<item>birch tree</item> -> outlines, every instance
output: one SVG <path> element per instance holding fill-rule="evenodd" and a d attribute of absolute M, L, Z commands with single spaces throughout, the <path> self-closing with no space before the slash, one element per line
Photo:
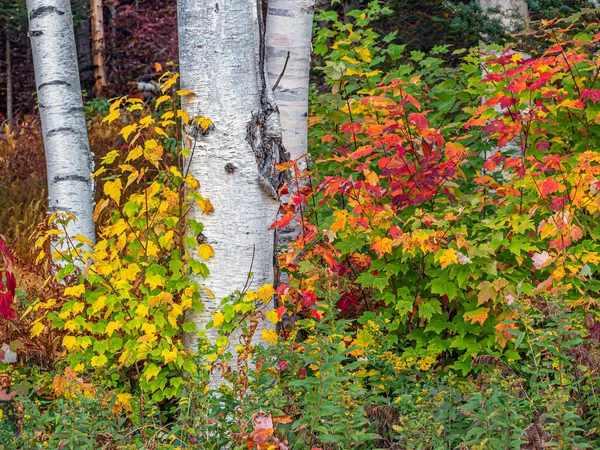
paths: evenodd
<path fill-rule="evenodd" d="M 504 28 L 509 31 L 513 31 L 528 20 L 528 8 L 526 0 L 478 0 L 481 9 L 494 19 L 498 19 Z"/>
<path fill-rule="evenodd" d="M 49 203 L 49 211 L 70 212 L 78 219 L 68 224 L 67 231 L 70 236 L 82 235 L 94 242 L 94 226 L 92 221 L 93 207 L 93 183 L 91 179 L 93 168 L 93 159 L 90 151 L 82 101 L 70 0 L 27 0 L 27 6 L 38 102 L 41 120 L 47 168 Z"/>
<path fill-rule="evenodd" d="M 202 282 L 215 296 L 204 295 L 205 309 L 200 313 L 192 313 L 190 317 L 202 330 L 211 319 L 221 300 L 230 296 L 246 284 L 249 272 L 253 274 L 251 287 L 256 288 L 273 280 L 274 236 L 268 229 L 275 218 L 279 207 L 277 191 L 282 181 L 281 176 L 275 172 L 274 164 L 286 158 L 281 142 L 281 127 L 264 65 L 264 23 L 262 19 L 262 3 L 258 0 L 222 0 L 213 2 L 193 0 L 178 0 L 178 15 L 181 87 L 198 95 L 186 96 L 182 106 L 190 117 L 200 116 L 211 119 L 214 125 L 203 133 L 195 126 L 186 127 L 184 134 L 191 146 L 190 171 L 200 182 L 200 193 L 211 200 L 215 212 L 203 216 L 198 208 L 191 212 L 191 217 L 204 223 L 203 240 L 214 248 L 214 256 L 207 263 L 211 274 Z M 193 348 L 196 344 L 194 335 L 187 335 L 185 343 Z M 207 331 L 207 337 L 214 341 L 217 333 L 212 329 Z M 260 327 L 255 336 L 260 336 Z"/>
<path fill-rule="evenodd" d="M 269 0 L 266 29 L 266 61 L 270 83 L 274 88 L 274 97 L 280 112 L 283 142 L 292 159 L 296 159 L 307 153 L 308 121 L 308 100 L 309 78 L 312 48 L 311 43 L 315 0 Z"/>
<path fill-rule="evenodd" d="M 312 33 L 313 19 L 316 0 L 270 0 L 268 4 L 266 27 L 266 63 L 270 83 L 274 88 L 274 97 L 280 113 L 283 143 L 291 158 L 295 160 L 308 153 L 308 97 L 312 44 Z M 287 227 L 277 230 L 277 244 L 284 244 L 295 239 L 300 231 L 299 222 L 293 221 Z M 302 171 L 307 168 L 307 158 L 298 163 L 298 169 Z M 281 200 L 287 202 L 287 198 Z"/>

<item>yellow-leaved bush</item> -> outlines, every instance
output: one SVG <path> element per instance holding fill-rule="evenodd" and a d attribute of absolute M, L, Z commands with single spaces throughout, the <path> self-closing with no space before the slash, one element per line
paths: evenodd
<path fill-rule="evenodd" d="M 168 74 L 161 88 L 164 95 L 151 108 L 145 107 L 140 99 L 124 97 L 114 99 L 104 122 L 122 121 L 124 125 L 120 133 L 126 144 L 106 154 L 93 176 L 102 186 L 103 196 L 96 205 L 93 218 L 97 226 L 98 239 L 95 245 L 84 236 L 65 236 L 65 225 L 74 217 L 54 214 L 50 216 L 51 230 L 37 240 L 36 247 L 40 249 L 40 259 L 50 256 L 60 262 L 55 277 L 64 284 L 64 296 L 68 299 L 60 310 L 50 312 L 47 317 L 50 324 L 64 333 L 59 344 L 63 346 L 70 366 L 78 373 L 91 369 L 116 385 L 132 381 L 158 401 L 176 396 L 181 392 L 184 372 L 197 373 L 197 366 L 192 354 L 182 343 L 182 332 L 195 332 L 195 323 L 183 321 L 186 309 L 202 309 L 197 276 L 208 276 L 207 266 L 192 256 L 188 250 L 198 245 L 194 236 L 202 232 L 202 224 L 186 217 L 194 201 L 204 213 L 212 213 L 211 202 L 196 192 L 199 183 L 188 171 L 189 145 L 182 145 L 175 136 L 181 136 L 180 126 L 192 122 L 178 106 L 178 97 L 192 93 L 174 90 L 177 74 Z M 215 252 L 204 243 L 204 258 L 210 258 Z M 210 126 L 209 118 L 193 118 L 200 124 Z"/>

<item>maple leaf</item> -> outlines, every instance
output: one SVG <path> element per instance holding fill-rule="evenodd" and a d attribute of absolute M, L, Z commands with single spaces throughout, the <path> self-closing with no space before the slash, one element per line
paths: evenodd
<path fill-rule="evenodd" d="M 289 211 L 278 220 L 272 223 L 273 224 L 269 227 L 269 231 L 270 230 L 277 228 L 281 229 L 288 225 L 294 217 L 295 214 L 294 211 Z"/>
<path fill-rule="evenodd" d="M 457 253 L 454 249 L 448 249 L 443 251 L 439 259 L 440 264 L 443 269 L 449 266 L 450 264 L 458 262 L 458 258 Z"/>
<path fill-rule="evenodd" d="M 463 317 L 465 321 L 469 320 L 472 324 L 479 323 L 482 327 L 488 316 L 489 312 L 489 308 L 479 308 L 469 312 L 464 313 Z"/>
<path fill-rule="evenodd" d="M 382 258 L 384 254 L 392 254 L 392 240 L 386 237 L 380 237 L 378 236 L 374 238 L 372 245 L 371 244 L 370 248 L 375 251 L 378 257 Z"/>
<path fill-rule="evenodd" d="M 547 178 L 547 179 L 543 181 L 540 185 L 540 190 L 542 194 L 544 197 L 550 194 L 559 190 L 560 189 L 560 185 L 557 180 L 556 180 L 552 178 Z"/>
<path fill-rule="evenodd" d="M 479 293 L 478 296 L 478 305 L 480 305 L 488 302 L 488 301 L 496 299 L 497 295 L 497 292 L 493 285 L 488 281 L 482 281 L 478 286 Z"/>
<path fill-rule="evenodd" d="M 590 99 L 595 105 L 598 100 L 600 100 L 600 90 L 592 89 L 583 89 L 581 92 L 580 99 L 585 99 L 587 98 Z"/>

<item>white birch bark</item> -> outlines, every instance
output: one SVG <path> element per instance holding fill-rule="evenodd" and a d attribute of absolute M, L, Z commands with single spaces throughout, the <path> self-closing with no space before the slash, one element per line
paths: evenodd
<path fill-rule="evenodd" d="M 212 120 L 215 127 L 198 136 L 190 163 L 190 173 L 200 181 L 200 193 L 211 200 L 215 212 L 204 216 L 197 208 L 192 211 L 191 217 L 204 223 L 204 240 L 214 248 L 215 256 L 207 262 L 210 272 L 208 279 L 199 281 L 214 293 L 215 299 L 204 294 L 205 309 L 200 313 L 191 313 L 188 318 L 194 320 L 201 330 L 211 320 L 222 299 L 230 296 L 245 285 L 250 270 L 253 274 L 252 289 L 273 281 L 273 232 L 267 230 L 276 217 L 279 204 L 276 193 L 279 183 L 273 173 L 273 162 L 280 158 L 281 142 L 278 114 L 267 85 L 263 59 L 264 47 L 261 43 L 260 9 L 257 0 L 178 0 L 179 41 L 181 88 L 197 93 L 194 97 L 186 96 L 182 105 L 190 117 L 201 116 Z M 196 343 L 195 334 L 188 334 L 185 339 L 186 345 L 195 348 Z M 217 335 L 216 329 L 209 329 L 206 335 L 213 343 Z M 194 142 L 195 131 L 188 127 L 185 134 Z M 239 335 L 231 337 L 230 344 L 233 349 L 238 343 Z M 261 329 L 267 326 L 263 320 L 255 336 L 260 339 Z M 219 376 L 214 375 L 213 386 L 221 383 Z"/>
<path fill-rule="evenodd" d="M 483 11 L 487 13 L 492 18 L 498 19 L 504 28 L 509 32 L 514 32 L 528 23 L 529 18 L 528 6 L 526 0 L 479 0 L 479 4 Z M 501 149 L 494 149 L 488 154 L 486 153 L 482 156 L 486 159 L 490 158 L 499 152 L 508 155 L 519 153 L 522 149 L 518 138 L 515 138 L 510 141 Z M 495 172 L 501 172 L 503 177 L 507 178 L 508 174 L 499 167 Z M 496 53 L 484 48 L 484 55 L 496 55 Z M 498 111 L 503 111 L 499 104 L 494 108 Z M 491 8 L 500 11 L 493 13 L 489 11 Z M 484 98 L 481 103 L 485 103 L 486 99 Z M 527 54 L 522 56 L 527 59 Z"/>
<path fill-rule="evenodd" d="M 312 47 L 312 31 L 315 0 L 270 0 L 268 4 L 266 27 L 266 62 L 270 85 L 275 86 L 274 97 L 280 112 L 283 143 L 293 161 L 308 153 L 308 101 L 309 81 Z M 294 221 L 287 226 L 277 231 L 278 246 L 293 241 L 301 231 L 299 223 Z M 300 172 L 307 168 L 307 159 L 302 159 L 297 166 Z M 293 172 L 290 184 L 291 190 L 296 185 Z M 282 202 L 288 202 L 289 198 L 282 198 Z M 285 274 L 281 274 L 285 279 Z"/>
<path fill-rule="evenodd" d="M 92 217 L 94 204 L 93 197 L 94 186 L 91 177 L 93 169 L 93 159 L 90 151 L 82 101 L 70 0 L 27 0 L 27 5 L 38 102 L 41 120 L 47 168 L 49 212 L 62 211 L 73 213 L 78 220 L 69 223 L 67 231 L 70 236 L 81 234 L 94 242 L 94 228 Z"/>
<path fill-rule="evenodd" d="M 528 22 L 528 8 L 526 0 L 478 0 L 479 4 L 483 11 L 487 12 L 491 17 L 499 20 L 508 31 L 515 31 L 519 26 Z M 499 13 L 493 13 L 489 11 L 491 9 L 497 9 Z"/>
<path fill-rule="evenodd" d="M 281 119 L 283 142 L 292 159 L 296 159 L 307 153 L 308 119 L 308 93 L 312 46 L 312 30 L 315 0 L 270 0 L 268 6 L 266 32 L 266 62 L 270 82 L 273 87 L 281 75 L 281 79 L 274 91 L 274 97 L 279 109 Z"/>

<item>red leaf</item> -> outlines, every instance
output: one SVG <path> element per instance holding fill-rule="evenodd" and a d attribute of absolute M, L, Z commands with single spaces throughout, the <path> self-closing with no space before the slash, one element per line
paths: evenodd
<path fill-rule="evenodd" d="M 341 125 L 340 131 L 343 133 L 356 133 L 360 132 L 361 127 L 361 123 L 346 123 Z"/>
<path fill-rule="evenodd" d="M 548 178 L 543 182 L 541 183 L 540 188 L 541 192 L 544 197 L 550 194 L 559 190 L 560 188 L 559 182 L 552 178 Z"/>
<path fill-rule="evenodd" d="M 11 307 L 13 299 L 11 293 L 5 292 L 7 293 L 0 293 L 0 316 L 6 320 L 12 319 L 12 318 L 16 317 L 16 313 Z"/>
<path fill-rule="evenodd" d="M 583 89 L 581 93 L 580 97 L 582 100 L 588 98 L 589 98 L 595 105 L 598 100 L 600 100 L 600 90 L 592 89 Z"/>
<path fill-rule="evenodd" d="M 294 211 L 289 211 L 279 220 L 274 222 L 269 228 L 269 230 L 271 230 L 277 228 L 282 228 L 286 226 L 290 223 L 293 218 L 295 214 Z"/>

